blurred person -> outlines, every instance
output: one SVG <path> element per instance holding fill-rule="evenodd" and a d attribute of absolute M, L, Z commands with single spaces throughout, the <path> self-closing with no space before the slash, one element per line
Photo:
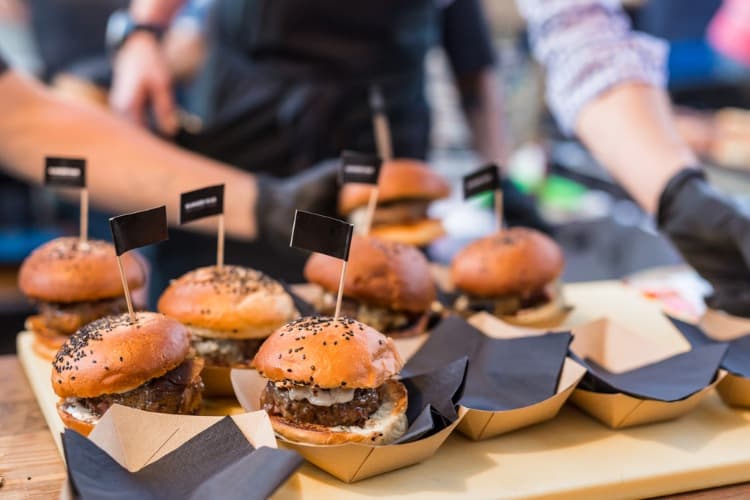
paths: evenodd
<path fill-rule="evenodd" d="M 92 205 L 111 213 L 124 213 L 166 204 L 170 225 L 178 225 L 179 193 L 212 184 L 225 183 L 225 225 L 228 236 L 238 241 L 265 240 L 283 248 L 288 245 L 290 223 L 297 208 L 332 214 L 335 209 L 338 165 L 334 162 L 324 162 L 296 175 L 281 180 L 262 174 L 252 174 L 219 162 L 185 151 L 119 119 L 107 111 L 62 99 L 34 80 L 8 68 L 0 57 L 0 134 L 4 139 L 0 144 L 0 169 L 27 182 L 42 183 L 44 157 L 51 154 L 63 156 L 84 156 L 88 161 L 87 179 Z M 241 246 L 241 254 L 227 241 L 227 262 L 252 260 L 252 253 L 245 255 L 246 247 Z M 192 223 L 191 229 L 212 236 L 206 238 L 215 244 L 215 221 Z M 193 246 L 176 249 L 175 259 L 186 258 L 194 265 L 208 265 L 210 261 L 196 261 Z M 153 285 L 160 291 L 165 282 Z M 159 269 L 153 269 L 157 276 L 163 276 Z"/>
<path fill-rule="evenodd" d="M 708 303 L 726 311 L 750 316 L 750 213 L 708 184 L 695 156 L 676 131 L 668 95 L 664 92 L 666 44 L 656 39 L 633 31 L 617 0 L 516 0 L 522 15 L 526 19 L 535 56 L 547 71 L 547 102 L 564 132 L 577 135 L 599 160 L 645 209 L 656 215 L 659 228 L 669 237 L 689 264 L 714 285 L 715 293 Z M 251 121 L 249 133 L 240 136 L 257 140 L 251 155 L 262 163 L 253 167 L 277 169 L 279 164 L 271 159 L 301 157 L 303 166 L 328 140 L 348 136 L 348 147 L 362 147 L 361 136 L 370 137 L 363 89 L 353 92 L 352 107 L 342 114 L 334 112 L 343 94 L 373 81 L 396 84 L 387 88 L 397 153 L 418 156 L 424 152 L 427 121 L 422 92 L 424 50 L 437 34 L 435 1 L 342 2 L 291 0 L 249 0 L 242 2 L 219 2 L 219 24 L 207 66 L 222 92 L 213 96 L 244 108 L 234 119 Z M 155 37 L 139 32 L 124 43 L 116 60 L 112 105 L 135 120 L 142 116 L 146 102 L 152 102 L 161 130 L 170 133 L 176 129 L 170 86 Z M 483 69 L 491 60 L 476 2 L 457 0 L 444 10 L 443 22 L 450 26 L 449 9 L 473 11 L 470 33 L 466 24 L 456 23 L 454 36 L 465 38 L 457 46 Z M 490 115 L 499 109 L 499 99 L 489 71 L 474 71 L 463 100 Z M 137 23 L 165 23 L 180 1 L 134 0 L 130 13 Z M 451 30 L 443 27 L 443 43 L 450 48 Z M 229 74 L 244 75 L 225 88 Z M 474 120 L 480 128 L 497 120 Z M 215 146 L 221 148 L 229 143 L 217 140 Z"/>

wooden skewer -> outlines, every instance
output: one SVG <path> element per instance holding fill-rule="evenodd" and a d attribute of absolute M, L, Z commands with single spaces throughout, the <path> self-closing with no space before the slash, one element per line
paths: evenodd
<path fill-rule="evenodd" d="M 338 291 L 334 319 L 338 318 L 340 315 L 344 288 L 345 276 L 347 265 L 347 261 L 342 261 L 342 265 Z"/>
<path fill-rule="evenodd" d="M 122 282 L 125 297 L 131 322 L 136 323 L 136 316 L 133 308 L 131 296 L 128 284 L 122 263 L 121 256 L 117 256 L 116 258 Z"/>
<path fill-rule="evenodd" d="M 80 243 L 87 243 L 88 231 L 88 211 L 89 201 L 88 190 L 84 188 L 80 190 Z"/>
<path fill-rule="evenodd" d="M 503 195 L 502 190 L 498 189 L 494 191 L 494 201 L 496 216 L 496 226 L 497 231 L 501 231 L 503 227 Z"/>
<path fill-rule="evenodd" d="M 224 215 L 220 214 L 218 217 L 217 244 L 217 267 L 220 271 L 223 268 L 224 262 L 225 231 L 224 226 Z"/>
<path fill-rule="evenodd" d="M 376 210 L 379 193 L 379 187 L 376 185 L 374 185 L 371 190 L 367 208 L 365 224 L 363 230 L 363 235 L 368 235 L 371 228 L 375 210 Z"/>

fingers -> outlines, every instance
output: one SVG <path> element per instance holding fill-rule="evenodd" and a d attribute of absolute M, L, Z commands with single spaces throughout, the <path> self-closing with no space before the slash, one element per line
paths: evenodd
<path fill-rule="evenodd" d="M 178 130 L 179 124 L 170 81 L 164 81 L 163 77 L 158 77 L 158 80 L 153 83 L 151 87 L 150 95 L 157 126 L 162 133 L 170 136 L 175 134 Z"/>

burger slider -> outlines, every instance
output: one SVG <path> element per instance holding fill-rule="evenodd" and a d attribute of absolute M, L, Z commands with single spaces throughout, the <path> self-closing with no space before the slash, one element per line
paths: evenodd
<path fill-rule="evenodd" d="M 83 243 L 76 237 L 66 237 L 53 240 L 36 249 L 22 264 L 19 275 L 19 287 L 25 295 L 36 302 L 38 314 L 27 318 L 26 329 L 35 333 L 34 351 L 50 360 L 69 336 L 84 325 L 101 317 L 119 314 L 127 310 L 113 245 L 103 241 L 91 240 Z M 121 257 L 125 275 L 131 291 L 142 287 L 145 281 L 145 273 L 136 256 L 126 253 Z"/>
<path fill-rule="evenodd" d="M 200 375 L 203 364 L 202 359 L 193 357 L 187 330 L 179 322 L 156 313 L 138 312 L 136 322 L 132 322 L 128 314 L 101 318 L 85 326 L 68 338 L 54 359 L 51 380 L 55 393 L 61 398 L 57 406 L 58 413 L 66 426 L 87 435 L 112 404 L 119 404 L 147 411 L 177 414 L 194 414 L 199 410 L 203 385 Z"/>
<path fill-rule="evenodd" d="M 205 360 L 207 367 L 224 367 L 245 368 L 250 366 L 253 358 L 263 340 L 279 327 L 298 316 L 292 299 L 278 282 L 259 271 L 247 268 L 225 265 L 220 269 L 215 266 L 198 268 L 171 282 L 158 301 L 158 311 L 183 323 L 190 331 L 193 349 Z"/>
<path fill-rule="evenodd" d="M 440 221 L 428 218 L 428 209 L 431 202 L 449 196 L 451 188 L 445 179 L 418 160 L 397 159 L 382 164 L 378 185 L 379 191 L 378 204 L 373 217 L 370 234 L 385 239 L 420 246 L 424 246 L 444 235 L 444 229 Z M 362 227 L 367 214 L 367 207 L 372 186 L 362 184 L 350 183 L 342 187 L 339 200 L 339 211 L 358 227 Z"/>
<path fill-rule="evenodd" d="M 510 228 L 473 242 L 463 249 L 454 257 L 451 270 L 452 280 L 457 290 L 462 293 L 456 301 L 455 308 L 460 312 L 470 313 L 480 311 L 487 311 L 511 323 L 523 325 L 543 325 L 558 318 L 565 310 L 560 292 L 558 279 L 564 267 L 564 261 L 561 249 L 551 238 L 535 230 L 524 228 Z"/>
<path fill-rule="evenodd" d="M 372 328 L 350 318 L 305 317 L 288 324 L 274 332 L 261 347 L 255 359 L 255 368 L 269 380 L 260 397 L 261 407 L 267 411 L 276 432 L 288 440 L 314 444 L 339 444 L 349 442 L 359 442 L 371 444 L 386 444 L 399 438 L 406 430 L 407 391 L 404 385 L 393 378 L 402 367 L 402 362 L 391 340 Z"/>
<path fill-rule="evenodd" d="M 354 318 L 386 334 L 403 336 L 423 333 L 426 329 L 432 304 L 436 297 L 436 287 L 426 259 L 420 251 L 412 246 L 376 238 L 355 235 L 352 240 L 343 293 L 342 314 Z M 340 260 L 321 254 L 312 254 L 305 266 L 304 275 L 307 280 L 324 288 L 324 295 L 320 308 L 325 315 L 334 313 L 341 268 Z"/>

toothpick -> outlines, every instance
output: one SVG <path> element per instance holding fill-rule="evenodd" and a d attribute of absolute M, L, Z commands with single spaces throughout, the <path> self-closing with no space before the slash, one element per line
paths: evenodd
<path fill-rule="evenodd" d="M 342 261 L 342 265 L 341 269 L 339 285 L 335 310 L 334 319 L 337 319 L 340 315 L 342 303 L 346 270 L 347 266 L 347 261 Z"/>
<path fill-rule="evenodd" d="M 503 226 L 503 195 L 502 190 L 496 189 L 494 192 L 494 201 L 496 216 L 496 227 L 497 231 L 502 230 Z"/>
<path fill-rule="evenodd" d="M 370 231 L 372 224 L 379 194 L 379 187 L 375 184 L 371 189 L 367 209 L 365 222 L 363 230 L 363 235 L 368 235 Z"/>
<path fill-rule="evenodd" d="M 225 231 L 224 226 L 224 215 L 220 214 L 218 217 L 217 244 L 217 267 L 220 271 L 223 268 L 224 262 Z"/>
<path fill-rule="evenodd" d="M 117 256 L 116 258 L 122 282 L 125 297 L 131 322 L 136 323 L 136 316 L 133 308 L 131 296 L 127 280 L 125 274 L 121 258 L 121 256 Z"/>
<path fill-rule="evenodd" d="M 89 200 L 88 191 L 86 188 L 80 189 L 80 243 L 87 243 L 88 231 L 88 212 Z"/>

